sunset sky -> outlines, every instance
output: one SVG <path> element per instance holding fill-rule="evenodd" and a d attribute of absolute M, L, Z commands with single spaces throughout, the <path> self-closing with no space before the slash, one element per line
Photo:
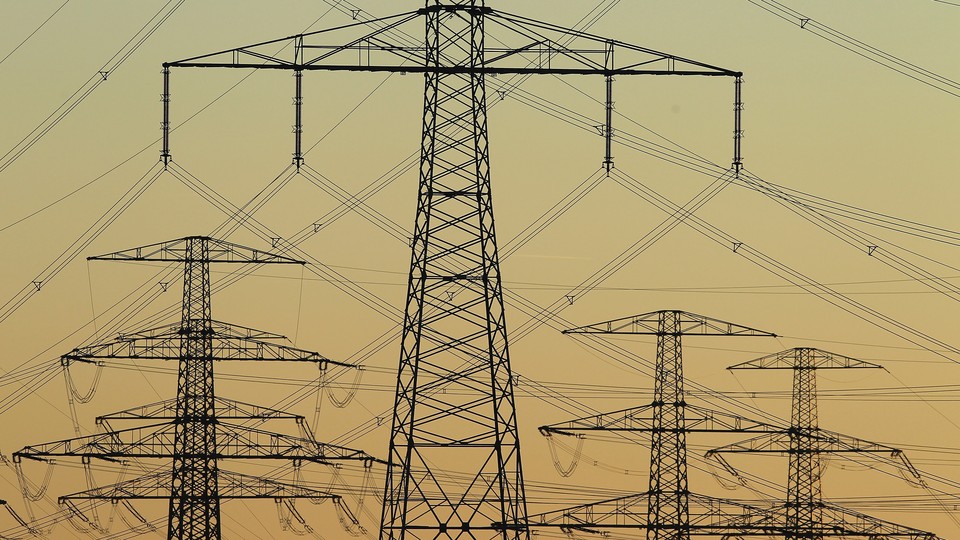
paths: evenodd
<path fill-rule="evenodd" d="M 567 479 L 556 473 L 547 443 L 535 428 L 577 416 L 551 396 L 556 392 L 583 404 L 577 411 L 609 411 L 649 403 L 652 384 L 647 362 L 602 355 L 585 340 L 560 334 L 559 329 L 663 309 L 681 309 L 777 333 L 777 338 L 693 338 L 684 340 L 689 402 L 715 407 L 710 390 L 736 397 L 738 415 L 790 417 L 789 372 L 729 372 L 725 367 L 791 347 L 810 346 L 884 365 L 887 369 L 820 373 L 820 427 L 900 448 L 927 477 L 927 487 L 912 487 L 885 464 L 834 456 L 824 476 L 824 498 L 874 516 L 955 538 L 960 534 L 960 316 L 960 221 L 956 212 L 960 106 L 960 3 L 943 0 L 795 0 L 489 1 L 489 7 L 574 28 L 593 18 L 589 32 L 744 73 L 743 162 L 757 189 L 729 183 L 695 213 L 705 223 L 687 220 L 644 249 L 637 248 L 669 216 L 636 193 L 641 185 L 681 206 L 699 194 L 732 162 L 733 80 L 719 77 L 619 77 L 615 82 L 615 174 L 603 176 L 603 77 L 534 77 L 501 94 L 508 77 L 487 80 L 493 194 L 506 300 L 530 513 L 646 490 L 648 450 L 643 442 L 586 441 L 579 469 Z M 86 257 L 180 237 L 215 233 L 239 244 L 269 251 L 272 235 L 257 234 L 200 194 L 207 187 L 235 208 L 262 198 L 255 218 L 283 240 L 312 229 L 300 245 L 313 259 L 307 267 L 265 266 L 213 295 L 213 318 L 286 335 L 295 346 L 366 365 L 355 400 L 341 410 L 323 395 L 317 437 L 386 457 L 399 342 L 381 339 L 398 330 L 410 257 L 407 241 L 416 205 L 417 166 L 403 170 L 419 152 L 423 82 L 421 75 L 308 72 L 304 77 L 304 146 L 307 171 L 280 183 L 291 171 L 294 78 L 286 71 L 175 69 L 171 78 L 172 172 L 160 168 L 161 63 L 348 23 L 363 20 L 421 7 L 415 1 L 252 0 L 3 0 L 0 4 L 0 331 L 0 426 L 4 456 L 23 447 L 75 436 L 59 355 L 145 326 L 177 322 L 181 278 L 176 265 L 87 261 Z M 317 399 L 315 366 L 217 363 L 219 394 L 268 406 L 283 406 L 313 421 Z M 74 404 L 81 434 L 93 433 L 95 416 L 173 397 L 177 385 L 175 365 L 109 361 L 91 402 Z M 88 489 L 80 465 L 63 459 L 43 500 L 25 505 L 13 466 L 0 468 L 0 495 L 22 516 L 40 519 L 56 510 L 56 496 Z M 225 538 L 284 538 L 271 501 L 224 504 Z M 691 490 L 720 497 L 756 499 L 757 491 L 714 480 L 702 452 L 737 439 L 736 435 L 690 438 Z M 734 456 L 730 463 L 781 486 L 786 482 L 786 458 Z M 328 540 L 345 537 L 330 506 L 300 505 L 301 515 Z M 378 181 L 384 186 L 365 200 L 377 217 L 343 209 L 336 190 L 355 195 Z M 653 361 L 656 346 L 650 336 L 613 336 L 608 341 Z M 349 498 L 371 538 L 379 526 L 379 500 Z M 339 488 L 355 495 L 365 490 L 360 468 L 346 468 Z M 799 274 L 840 294 L 828 300 L 796 285 Z M 95 367 L 78 364 L 70 370 L 82 394 L 94 378 Z M 806 207 L 780 202 L 762 188 L 774 185 L 804 199 Z M 134 503 L 148 521 L 164 516 L 165 504 Z M 97 463 L 97 483 L 115 482 L 118 465 Z M 551 307 L 559 319 L 535 325 L 532 306 Z M 59 524 L 49 538 L 84 538 L 76 528 Z M 619 259 L 624 262 L 588 290 L 577 289 Z M 330 392 L 343 399 L 354 377 L 345 373 Z M 44 465 L 30 462 L 23 474 L 41 482 Z M 382 470 L 375 469 L 365 491 L 382 489 Z M 273 466 L 241 464 L 242 472 L 268 474 Z M 306 471 L 318 483 L 330 482 L 329 470 Z M 214 284 L 225 282 L 230 268 L 213 268 Z M 13 532 L 14 519 L 0 516 L 0 532 Z M 542 215 L 557 219 L 528 237 Z M 373 423 L 358 437 L 352 428 Z"/>

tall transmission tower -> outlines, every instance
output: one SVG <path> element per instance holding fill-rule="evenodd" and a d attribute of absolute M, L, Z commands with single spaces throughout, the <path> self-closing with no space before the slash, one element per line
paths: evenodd
<path fill-rule="evenodd" d="M 375 459 L 364 452 L 317 442 L 303 418 L 276 410 L 220 398 L 214 393 L 214 360 L 256 360 L 295 361 L 347 367 L 355 366 L 330 360 L 315 352 L 293 348 L 277 343 L 281 336 L 215 321 L 211 313 L 210 264 L 215 263 L 254 264 L 303 264 L 287 257 L 207 237 L 195 236 L 92 257 L 91 260 L 178 262 L 184 264 L 181 321 L 177 324 L 121 335 L 117 340 L 79 348 L 63 356 L 63 362 L 93 362 L 119 358 L 176 360 L 178 364 L 177 398 L 100 417 L 97 423 L 111 429 L 104 433 L 27 447 L 14 454 L 15 462 L 24 458 L 48 460 L 55 456 L 75 456 L 113 460 L 120 458 L 171 458 L 172 470 L 63 497 L 62 500 L 169 499 L 167 538 L 179 540 L 221 539 L 220 502 L 226 498 L 333 498 L 339 503 L 338 495 L 221 470 L 218 462 L 224 458 L 277 459 L 323 463 L 352 460 L 370 465 Z M 295 421 L 301 432 L 298 437 L 269 432 L 245 424 L 281 418 Z M 123 420 L 150 420 L 149 425 L 112 431 L 110 422 Z"/>
<path fill-rule="evenodd" d="M 315 32 L 164 64 L 164 161 L 170 158 L 169 80 L 171 68 L 208 67 L 293 70 L 296 76 L 294 164 L 302 163 L 302 83 L 299 73 L 314 70 L 422 73 L 424 77 L 423 115 L 417 210 L 411 242 L 412 253 L 402 329 L 401 348 L 380 534 L 383 540 L 448 537 L 518 539 L 528 536 L 520 450 L 492 202 L 486 95 L 487 75 L 594 75 L 604 77 L 607 85 L 605 169 L 614 167 L 611 153 L 613 81 L 619 75 L 691 75 L 735 78 L 734 170 L 740 169 L 740 73 L 696 61 L 494 10 L 482 0 L 426 0 L 423 9 L 326 31 Z M 488 47 L 487 32 L 491 24 L 505 33 L 496 40 L 507 45 Z M 275 55 L 277 44 L 292 43 L 292 59 Z M 449 480 L 449 470 L 467 475 L 464 483 Z M 422 41 L 408 38 L 427 30 Z"/>
<path fill-rule="evenodd" d="M 920 474 L 899 449 L 821 430 L 818 422 L 816 371 L 826 369 L 883 369 L 882 366 L 814 348 L 800 347 L 783 351 L 731 366 L 729 370 L 760 369 L 787 369 L 793 371 L 793 381 L 790 428 L 786 432 L 767 434 L 712 450 L 707 454 L 720 459 L 727 471 L 736 472 L 720 455 L 726 453 L 766 453 L 787 454 L 789 462 L 786 497 L 784 504 L 786 531 L 785 537 L 789 540 L 812 540 L 835 535 L 829 532 L 832 524 L 850 519 L 842 515 L 852 512 L 824 503 L 821 491 L 822 455 L 834 453 L 890 455 L 898 460 L 900 465 L 919 482 Z M 882 523 L 862 514 L 858 518 L 865 524 L 871 521 Z M 897 529 L 894 524 L 882 524 L 888 531 Z M 860 533 L 865 534 L 866 527 Z"/>

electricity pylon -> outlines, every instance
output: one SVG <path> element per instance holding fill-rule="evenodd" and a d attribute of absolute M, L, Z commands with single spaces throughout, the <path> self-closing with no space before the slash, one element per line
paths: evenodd
<path fill-rule="evenodd" d="M 887 454 L 896 459 L 907 472 L 920 482 L 920 475 L 899 449 L 866 441 L 820 429 L 818 421 L 816 371 L 826 369 L 884 369 L 879 365 L 817 349 L 801 347 L 783 351 L 728 367 L 730 370 L 753 369 L 788 369 L 793 371 L 793 384 L 790 428 L 784 432 L 765 434 L 752 439 L 713 449 L 706 454 L 715 457 L 732 473 L 737 473 L 721 456 L 725 453 L 774 453 L 788 456 L 789 462 L 786 497 L 784 505 L 785 537 L 789 540 L 812 540 L 830 536 L 839 536 L 830 527 L 837 523 L 856 523 L 848 517 L 854 513 L 825 503 L 821 495 L 822 455 L 834 453 L 863 454 Z M 894 536 L 898 526 L 858 514 L 860 528 L 848 525 L 851 530 L 845 536 Z M 933 535 L 919 531 L 908 535 Z"/>
<path fill-rule="evenodd" d="M 164 144 L 160 156 L 170 159 L 169 80 L 171 68 L 208 67 L 292 70 L 296 78 L 294 164 L 303 162 L 301 139 L 302 72 L 315 70 L 423 73 L 424 88 L 418 204 L 411 243 L 412 253 L 402 329 L 401 348 L 380 534 L 383 540 L 430 539 L 445 537 L 520 539 L 528 536 L 520 449 L 492 203 L 487 115 L 487 75 L 593 75 L 605 77 L 607 91 L 604 168 L 614 167 L 611 149 L 613 81 L 619 75 L 691 75 L 735 78 L 734 169 L 740 170 L 740 73 L 696 61 L 493 10 L 482 0 L 426 0 L 422 10 L 164 64 Z M 504 32 L 495 47 L 486 46 L 489 24 Z M 275 47 L 283 41 L 292 44 L 292 58 L 277 56 Z M 468 476 L 466 483 L 449 481 L 451 469 Z M 407 38 L 427 30 L 423 41 Z M 345 36 L 339 43 L 323 42 Z"/>
<path fill-rule="evenodd" d="M 110 429 L 104 433 L 27 447 L 14 454 L 16 462 L 24 458 L 48 460 L 56 456 L 76 456 L 109 460 L 136 458 L 171 458 L 171 470 L 63 497 L 62 500 L 169 499 L 168 540 L 221 539 L 220 500 L 228 498 L 334 498 L 339 505 L 339 496 L 299 486 L 220 470 L 219 461 L 225 458 L 276 459 L 324 463 L 353 460 L 369 465 L 376 459 L 364 452 L 317 442 L 303 418 L 276 410 L 219 398 L 214 393 L 214 360 L 248 360 L 296 361 L 348 367 L 355 366 L 331 360 L 315 352 L 293 348 L 277 343 L 281 336 L 215 321 L 211 315 L 210 263 L 256 264 L 304 264 L 291 258 L 206 237 L 194 236 L 88 258 L 94 260 L 178 262 L 184 265 L 181 321 L 177 324 L 124 334 L 114 341 L 78 348 L 63 356 L 63 362 L 92 362 L 119 358 L 176 360 L 178 364 L 177 398 L 100 417 L 97 423 Z M 301 431 L 298 437 L 274 433 L 245 425 L 251 421 L 263 422 L 270 419 L 293 420 Z M 150 424 L 113 431 L 110 421 L 149 420 Z"/>
<path fill-rule="evenodd" d="M 686 435 L 691 432 L 754 432 L 767 433 L 779 430 L 776 426 L 737 417 L 731 414 L 695 408 L 688 424 L 682 360 L 682 335 L 775 337 L 775 334 L 683 311 L 665 310 L 602 322 L 563 331 L 567 333 L 654 335 L 658 338 L 654 382 L 654 399 L 650 405 L 540 427 L 543 434 L 580 434 L 596 430 L 650 433 L 651 454 L 648 490 L 641 494 L 543 514 L 531 518 L 531 525 L 592 529 L 611 527 L 643 528 L 649 540 L 684 539 L 693 534 L 714 535 L 769 534 L 775 527 L 766 511 L 752 506 L 690 493 L 688 484 Z"/>
<path fill-rule="evenodd" d="M 788 531 L 782 505 L 723 499 L 685 491 L 686 467 L 685 433 L 759 433 L 757 440 L 772 439 L 789 432 L 788 428 L 687 404 L 682 398 L 682 363 L 680 359 L 680 335 L 697 332 L 698 321 L 703 320 L 704 330 L 700 335 L 771 335 L 756 330 L 681 312 L 658 312 L 599 323 L 565 333 L 630 334 L 657 334 L 658 348 L 655 385 L 681 385 L 678 391 L 658 392 L 650 405 L 606 413 L 541 427 L 541 433 L 548 436 L 559 435 L 583 436 L 596 431 L 650 433 L 653 446 L 651 450 L 650 488 L 647 492 L 591 503 L 531 516 L 531 528 L 554 527 L 591 533 L 620 529 L 645 529 L 649 538 L 684 538 L 691 535 L 734 537 L 753 536 L 786 536 Z M 823 522 L 815 524 L 811 530 L 819 536 L 935 540 L 936 534 L 881 520 L 845 509 L 829 506 Z M 672 499 L 683 501 L 688 505 L 670 516 L 674 523 L 663 523 L 664 510 L 656 508 L 665 499 L 652 496 L 657 486 L 672 485 L 681 496 Z M 683 447 L 683 461 L 664 478 L 661 451 L 657 449 L 658 432 L 668 434 L 668 441 L 678 441 L 667 448 Z M 836 434 L 820 431 L 821 445 L 830 440 L 835 448 L 850 444 L 867 451 L 894 452 L 896 456 L 903 457 L 894 449 L 848 438 L 842 439 Z M 660 409 L 681 411 L 665 423 Z M 729 471 L 736 472 L 726 462 L 720 460 Z M 661 318 L 678 322 L 660 324 Z M 673 378 L 669 371 L 680 375 Z"/>

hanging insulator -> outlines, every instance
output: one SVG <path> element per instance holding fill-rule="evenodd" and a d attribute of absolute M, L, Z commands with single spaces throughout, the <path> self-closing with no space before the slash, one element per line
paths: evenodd
<path fill-rule="evenodd" d="M 353 537 L 358 537 L 365 534 L 366 530 L 362 526 L 359 521 L 351 511 L 346 506 L 342 498 L 337 498 L 335 501 L 335 507 L 337 512 L 338 520 L 346 533 Z"/>

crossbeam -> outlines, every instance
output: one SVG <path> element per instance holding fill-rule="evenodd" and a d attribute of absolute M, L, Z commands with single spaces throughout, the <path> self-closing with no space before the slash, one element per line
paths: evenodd
<path fill-rule="evenodd" d="M 283 361 L 306 362 L 351 368 L 359 368 L 354 364 L 332 360 L 316 352 L 275 343 L 286 337 L 216 321 L 210 321 L 209 335 L 214 361 Z M 182 354 L 181 348 L 184 337 L 182 330 L 185 323 L 181 322 L 147 330 L 120 334 L 113 341 L 79 347 L 62 356 L 61 362 L 85 361 L 89 362 L 107 359 L 145 359 L 179 361 Z"/>
<path fill-rule="evenodd" d="M 578 436 L 597 431 L 647 433 L 656 429 L 656 405 L 647 405 L 594 415 L 543 426 L 538 428 L 543 436 L 560 435 Z M 687 433 L 783 433 L 787 428 L 751 419 L 722 411 L 717 411 L 694 405 L 685 404 L 685 424 L 681 429 Z"/>
<path fill-rule="evenodd" d="M 173 458 L 178 454 L 175 442 L 176 422 L 171 421 L 63 440 L 32 446 L 27 446 L 13 454 L 14 462 L 24 458 L 45 461 L 51 458 L 68 456 L 101 459 L 112 461 L 130 458 Z M 316 441 L 309 438 L 281 434 L 228 422 L 220 421 L 215 426 L 217 445 L 216 452 L 209 455 L 211 459 L 235 458 L 252 459 L 284 459 L 326 464 L 333 464 L 340 461 L 358 461 L 369 464 L 385 462 L 363 451 Z"/>

